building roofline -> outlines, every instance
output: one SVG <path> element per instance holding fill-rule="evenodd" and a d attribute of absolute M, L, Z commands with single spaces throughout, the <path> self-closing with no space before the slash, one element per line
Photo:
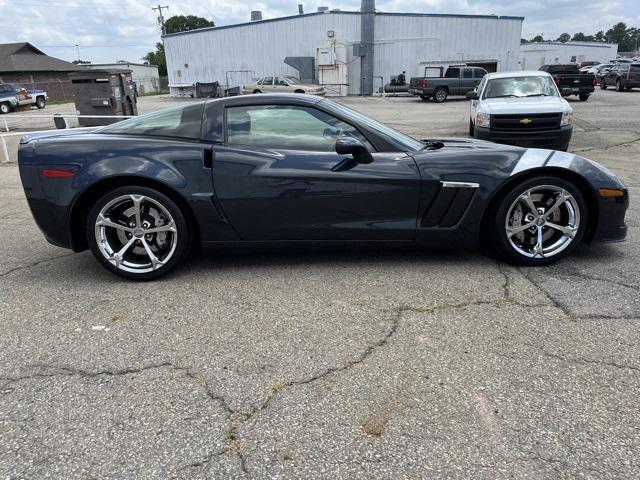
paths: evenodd
<path fill-rule="evenodd" d="M 208 27 L 181 32 L 166 34 L 162 35 L 162 38 L 168 38 L 197 33 L 241 27 L 257 24 L 261 24 L 289 20 L 306 17 L 331 14 L 340 15 L 360 15 L 360 11 L 331 10 L 327 12 L 313 12 L 300 15 L 300 14 L 246 22 L 236 24 L 220 26 Z M 376 12 L 375 16 L 394 16 L 417 17 L 454 18 L 489 19 L 504 20 L 511 20 L 524 21 L 524 17 L 513 16 L 480 15 L 458 14 L 413 13 L 389 12 Z"/>
<path fill-rule="evenodd" d="M 111 63 L 93 63 L 85 64 L 83 65 L 92 66 L 109 66 L 126 65 L 130 65 L 148 67 L 152 67 L 159 68 L 158 65 L 140 63 L 130 62 L 115 62 Z"/>
<path fill-rule="evenodd" d="M 558 45 L 581 46 L 586 46 L 600 48 L 609 48 L 613 46 L 619 44 L 593 41 L 570 41 L 566 42 L 552 41 L 547 42 L 543 41 L 544 42 L 530 42 L 521 44 L 521 48 L 528 45 Z"/>

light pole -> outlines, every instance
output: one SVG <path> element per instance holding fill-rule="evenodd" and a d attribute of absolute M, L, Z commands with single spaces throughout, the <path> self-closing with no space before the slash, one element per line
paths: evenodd
<path fill-rule="evenodd" d="M 80 55 L 79 44 L 75 44 L 75 45 L 77 49 L 77 56 L 79 62 L 80 60 Z"/>

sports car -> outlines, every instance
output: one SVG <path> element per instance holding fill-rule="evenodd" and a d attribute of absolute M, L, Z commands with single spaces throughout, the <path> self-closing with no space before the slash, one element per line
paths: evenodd
<path fill-rule="evenodd" d="M 104 267 L 124 278 L 146 280 L 156 278 L 181 265 L 198 246 L 325 244 L 395 244 L 466 249 L 484 247 L 510 263 L 542 266 L 568 255 L 581 242 L 620 241 L 626 237 L 625 213 L 630 199 L 625 185 L 608 169 L 581 156 L 550 150 L 522 148 L 463 138 L 417 140 L 334 101 L 300 93 L 233 97 L 186 104 L 91 130 L 31 133 L 22 138 L 19 150 L 19 167 L 24 190 L 34 218 L 49 242 L 78 252 L 89 248 Z"/>

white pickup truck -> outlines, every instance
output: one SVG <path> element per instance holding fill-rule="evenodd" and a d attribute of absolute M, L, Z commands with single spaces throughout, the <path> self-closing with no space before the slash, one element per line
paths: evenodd
<path fill-rule="evenodd" d="M 530 147 L 548 148 L 567 151 L 573 130 L 573 111 L 570 105 L 562 96 L 551 75 L 541 71 L 524 71 L 520 72 L 491 73 L 485 76 L 475 90 L 467 94 L 467 98 L 471 100 L 469 133 L 472 137 L 495 142 Z"/>
<path fill-rule="evenodd" d="M 18 99 L 13 90 L 4 85 L 0 84 L 0 114 L 4 114 L 8 113 L 13 110 L 18 106 Z"/>

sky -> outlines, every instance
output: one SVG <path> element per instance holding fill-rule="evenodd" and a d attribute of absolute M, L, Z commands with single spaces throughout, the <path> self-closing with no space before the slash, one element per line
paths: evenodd
<path fill-rule="evenodd" d="M 97 63 L 106 63 L 121 60 L 140 62 L 145 53 L 153 49 L 160 36 L 156 12 L 152 11 L 153 0 L 0 0 L 0 43 L 28 41 L 49 55 L 69 61 L 79 58 Z M 523 36 L 528 39 L 538 34 L 555 39 L 563 32 L 574 33 L 580 31 L 586 34 L 608 29 L 620 20 L 632 26 L 640 26 L 640 8 L 637 0 L 603 0 L 595 3 L 576 0 L 377 0 L 376 9 L 385 12 L 403 12 L 510 15 L 524 17 Z M 161 4 L 170 6 L 169 10 L 164 10 L 165 17 L 181 14 L 191 14 L 211 19 L 219 26 L 249 21 L 250 10 L 262 10 L 264 19 L 297 14 L 297 4 L 302 1 L 306 13 L 315 11 L 317 7 L 323 5 L 344 10 L 359 10 L 360 0 L 257 0 L 246 2 L 234 0 L 164 0 Z"/>

